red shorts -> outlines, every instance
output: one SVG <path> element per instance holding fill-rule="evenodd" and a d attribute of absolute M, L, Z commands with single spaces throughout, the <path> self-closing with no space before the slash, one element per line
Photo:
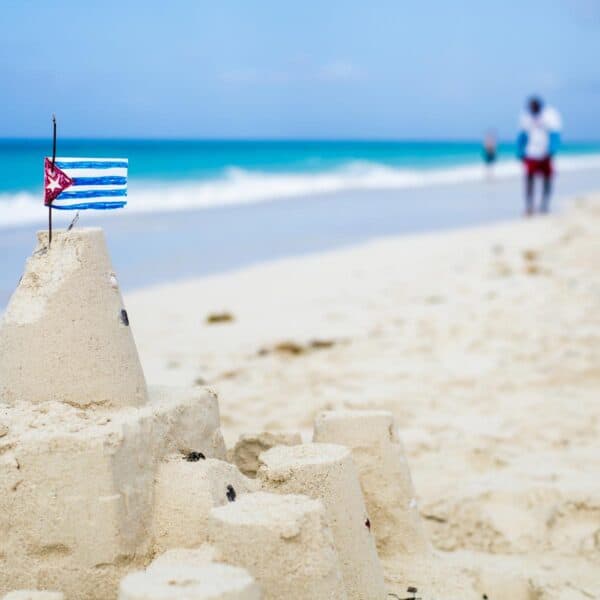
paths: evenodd
<path fill-rule="evenodd" d="M 547 157 L 543 159 L 537 159 L 525 158 L 524 162 L 526 170 L 527 175 L 530 176 L 541 175 L 545 177 L 551 177 L 553 174 L 553 167 L 552 162 L 550 157 Z"/>

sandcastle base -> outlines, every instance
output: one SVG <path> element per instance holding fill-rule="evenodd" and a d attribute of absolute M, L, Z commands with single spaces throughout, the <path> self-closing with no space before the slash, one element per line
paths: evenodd
<path fill-rule="evenodd" d="M 0 439 L 0 594 L 16 589 L 31 588 L 61 589 L 69 599 L 81 598 L 104 600 L 115 596 L 119 581 L 126 572 L 140 567 L 151 558 L 154 479 L 158 463 L 168 454 L 199 451 L 208 457 L 225 458 L 225 449 L 219 426 L 217 397 L 207 390 L 187 390 L 151 387 L 149 402 L 141 407 L 109 411 L 82 410 L 63 403 L 19 404 L 4 411 L 3 418 L 9 433 Z"/>

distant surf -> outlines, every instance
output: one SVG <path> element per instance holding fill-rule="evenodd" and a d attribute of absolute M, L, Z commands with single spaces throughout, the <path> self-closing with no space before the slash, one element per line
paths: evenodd
<path fill-rule="evenodd" d="M 485 180 L 488 174 L 481 164 L 460 165 L 447 168 L 428 168 L 414 169 L 400 168 L 364 161 L 354 161 L 338 168 L 321 172 L 265 172 L 229 167 L 221 176 L 195 181 L 170 181 L 145 179 L 131 180 L 127 208 L 128 212 L 170 212 L 221 206 L 268 202 L 286 198 L 318 195 L 361 190 L 388 190 L 432 186 L 451 185 Z M 0 194 L 0 227 L 10 227 L 28 223 L 43 222 L 46 216 L 40 195 L 27 191 Z M 571 171 L 592 169 L 600 169 L 600 154 L 561 157 L 557 162 L 557 171 Z M 498 178 L 516 177 L 521 173 L 521 166 L 516 160 L 504 160 L 494 166 L 493 177 Z"/>

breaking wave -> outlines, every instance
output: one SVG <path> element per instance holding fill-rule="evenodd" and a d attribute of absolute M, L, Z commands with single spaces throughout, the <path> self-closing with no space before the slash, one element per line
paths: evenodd
<path fill-rule="evenodd" d="M 396 168 L 375 163 L 353 162 L 332 171 L 305 173 L 279 173 L 250 171 L 237 168 L 228 168 L 222 177 L 191 182 L 185 181 L 155 181 L 130 179 L 127 213 L 178 211 L 230 205 L 250 204 L 294 197 L 311 196 L 347 191 L 382 190 L 448 185 L 481 181 L 486 177 L 486 172 L 480 164 L 431 169 L 414 169 Z M 39 195 L 28 192 L 0 194 L 0 228 L 45 221 L 46 215 L 41 202 L 41 190 Z M 565 171 L 600 168 L 600 155 L 566 156 L 557 161 L 558 170 Z M 494 178 L 509 178 L 521 175 L 521 166 L 515 160 L 497 163 L 494 169 Z M 55 215 L 59 224 L 70 219 L 69 215 Z"/>

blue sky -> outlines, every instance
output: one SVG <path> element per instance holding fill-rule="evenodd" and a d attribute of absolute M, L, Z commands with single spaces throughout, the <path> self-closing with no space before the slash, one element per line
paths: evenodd
<path fill-rule="evenodd" d="M 3 0 L 0 45 L 0 136 L 48 136 L 50 113 L 56 111 L 63 136 L 257 138 L 479 138 L 488 127 L 495 127 L 503 138 L 513 138 L 517 115 L 526 95 L 538 91 L 563 112 L 566 138 L 600 140 L 600 3 L 596 0 L 459 1 L 404 2 L 400 0 L 210 0 L 107 0 L 88 2 L 65 0 Z"/>

